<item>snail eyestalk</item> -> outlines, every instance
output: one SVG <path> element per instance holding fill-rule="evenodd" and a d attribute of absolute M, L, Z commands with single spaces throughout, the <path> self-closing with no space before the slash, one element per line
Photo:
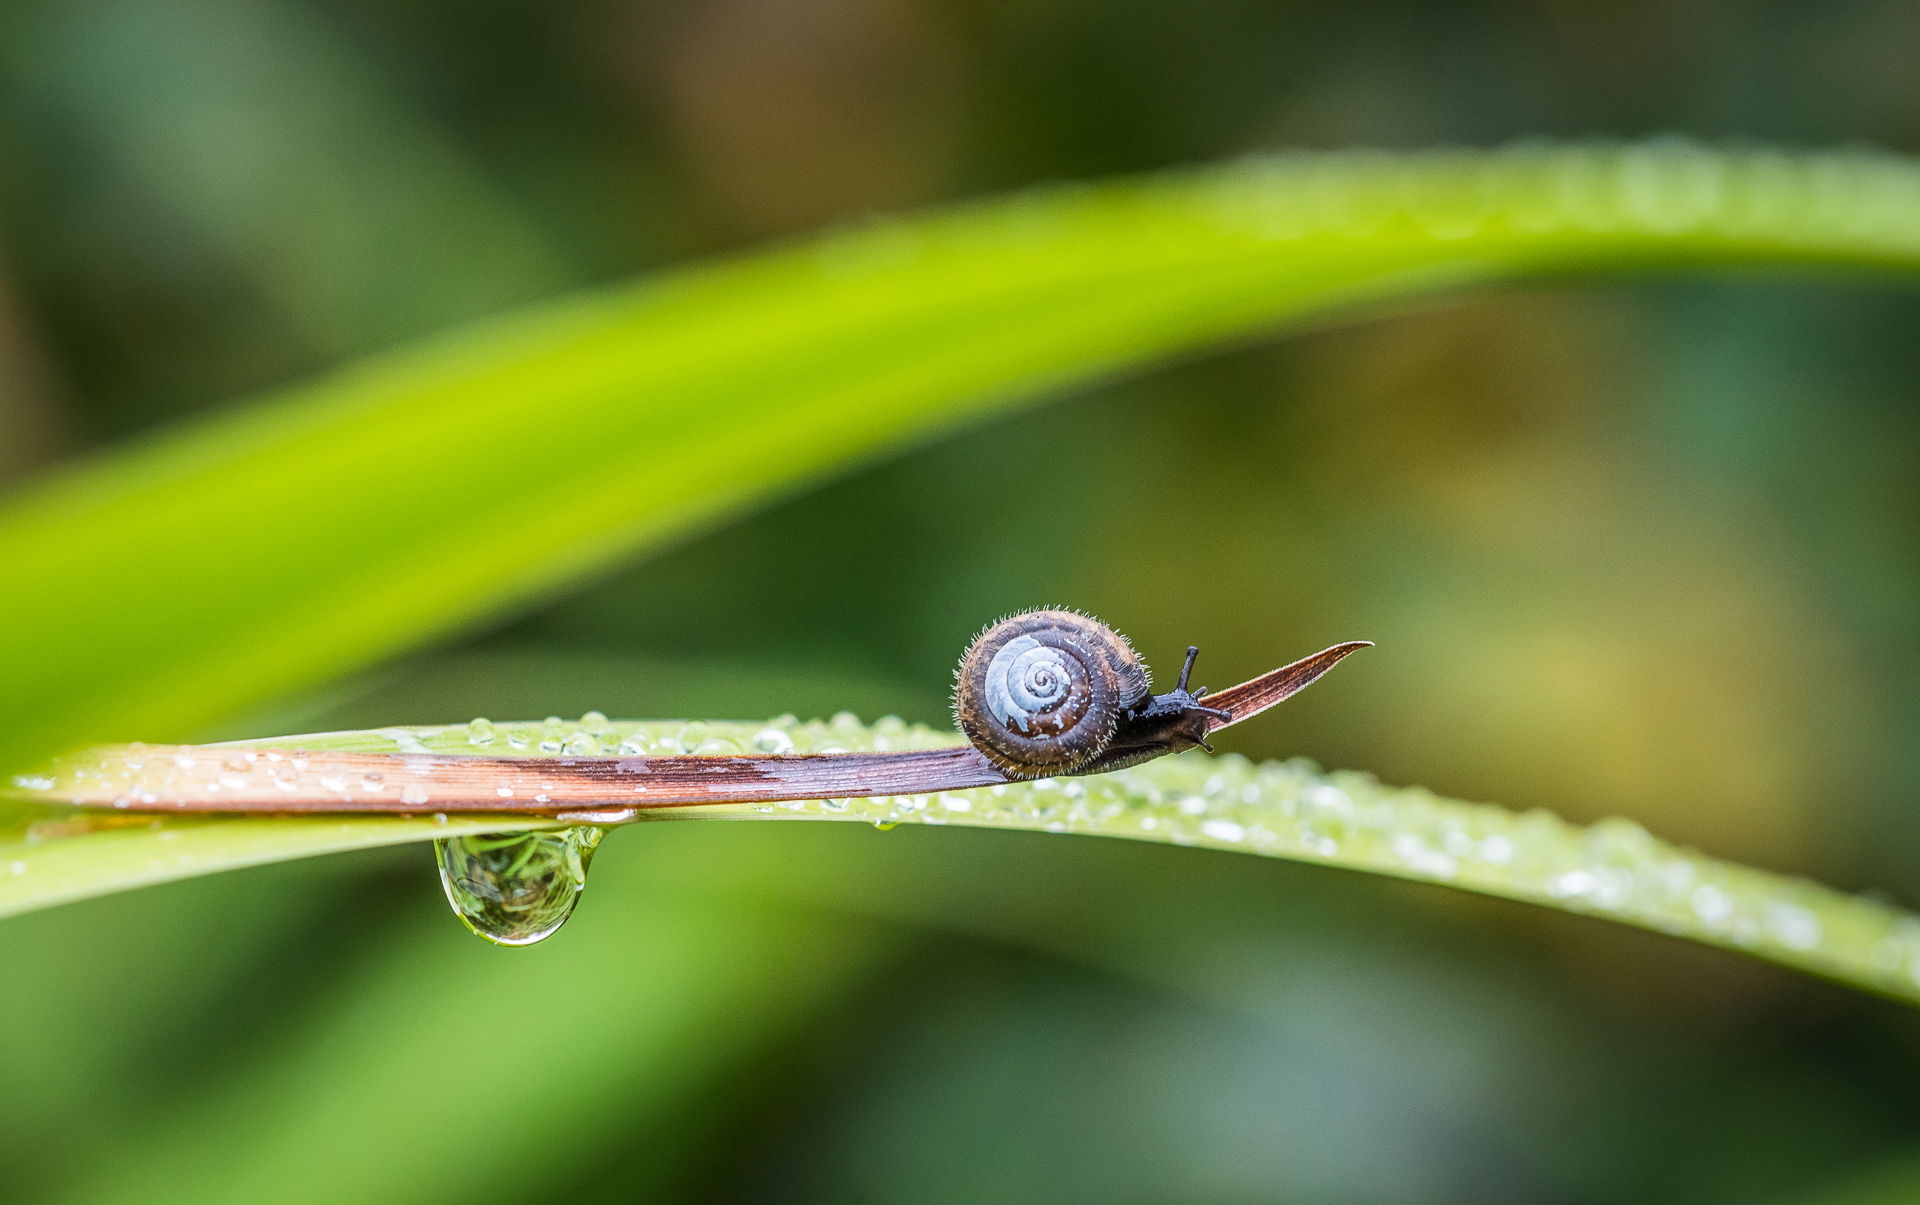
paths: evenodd
<path fill-rule="evenodd" d="M 1198 646 L 1189 646 L 1186 659 L 1175 690 L 1173 694 L 1184 696 L 1188 701 L 1189 709 L 1205 713 L 1226 722 L 1231 722 L 1232 718 L 1230 713 L 1216 708 L 1199 705 L 1197 701 L 1209 692 L 1205 686 L 1189 692 L 1188 687 L 1191 672 L 1199 654 Z M 1202 742 L 1202 746 L 1212 751 L 1211 747 Z"/>

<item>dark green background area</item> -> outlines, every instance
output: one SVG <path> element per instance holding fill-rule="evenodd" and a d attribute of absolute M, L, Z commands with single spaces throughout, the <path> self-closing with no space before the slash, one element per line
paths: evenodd
<path fill-rule="evenodd" d="M 1852 1203 L 1920 1200 L 1920 1025 L 1909 1011 L 1710 951 L 1458 894 L 1216 854 L 1022 835 L 759 824 L 662 826 L 612 835 L 576 919 L 538 949 L 487 948 L 447 916 L 425 852 L 410 847 L 187 882 L 0 922 L 0 1155 L 11 1200 L 452 1200 Z M 1118 625 L 1165 674 L 1190 642 L 1216 688 L 1344 638 L 1380 644 L 1230 743 L 1585 820 L 1618 813 L 1714 853 L 1920 903 L 1920 300 L 1902 282 L 1753 273 L 1700 280 L 1553 282 L 1393 313 L 1112 383 L 857 469 L 507 623 L 205 735 L 548 715 L 944 715 L 951 664 L 980 624 L 1018 606 L 1070 603 Z M 1521 136 L 1690 136 L 1920 151 L 1920 9 L 1911 4 L 1327 4 L 728 0 L 678 4 L 83 2 L 9 5 L 0 37 L 0 489 L 97 447 L 468 319 L 661 266 L 884 212 L 1031 184 L 1200 162 L 1273 146 L 1493 144 Z"/>

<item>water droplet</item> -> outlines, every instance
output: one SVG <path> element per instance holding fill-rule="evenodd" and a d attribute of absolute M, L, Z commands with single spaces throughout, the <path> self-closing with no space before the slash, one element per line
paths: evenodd
<path fill-rule="evenodd" d="M 1817 916 L 1808 909 L 1796 905 L 1776 902 L 1768 905 L 1766 911 L 1767 926 L 1789 947 L 1796 950 L 1808 950 L 1818 945 L 1822 937 L 1822 926 Z"/>
<path fill-rule="evenodd" d="M 1246 831 L 1243 826 L 1233 821 L 1222 819 L 1211 819 L 1202 822 L 1200 826 L 1202 834 L 1211 839 L 1231 843 L 1237 843 L 1245 839 Z"/>
<path fill-rule="evenodd" d="M 602 751 L 600 743 L 591 733 L 577 732 L 566 741 L 562 749 L 569 756 L 598 756 Z"/>
<path fill-rule="evenodd" d="M 508 731 L 508 743 L 511 748 L 518 749 L 525 749 L 529 743 L 529 737 L 522 731 Z"/>
<path fill-rule="evenodd" d="M 794 743 L 790 736 L 779 728 L 769 726 L 759 731 L 752 739 L 753 747 L 761 753 L 779 755 L 790 752 L 794 747 Z"/>
<path fill-rule="evenodd" d="M 1691 898 L 1693 909 L 1700 919 L 1711 925 L 1726 920 L 1734 911 L 1733 903 L 1725 893 L 1710 885 L 1703 885 L 1694 892 Z"/>
<path fill-rule="evenodd" d="M 436 853 L 445 894 L 456 913 L 474 933 L 499 945 L 532 945 L 556 932 L 570 915 L 585 884 L 591 857 L 605 830 L 592 826 L 581 826 L 559 831 L 472 835 L 436 841 Z"/>
<path fill-rule="evenodd" d="M 639 809 L 635 808 L 615 808 L 586 809 L 577 811 L 561 812 L 555 814 L 555 819 L 569 822 L 602 826 L 624 823 L 633 820 L 638 814 Z"/>
<path fill-rule="evenodd" d="M 400 802 L 407 804 L 423 804 L 429 801 L 429 797 L 425 787 L 417 783 L 410 783 L 403 788 L 400 795 Z"/>
<path fill-rule="evenodd" d="M 580 723 L 584 726 L 604 726 L 608 721 L 607 715 L 596 710 L 590 710 L 581 716 Z"/>
<path fill-rule="evenodd" d="M 470 744 L 476 746 L 489 746 L 495 741 L 495 732 L 493 726 L 489 720 L 483 717 L 476 717 L 470 721 L 467 727 L 467 739 Z"/>
<path fill-rule="evenodd" d="M 1451 879 L 1457 871 L 1457 862 L 1454 856 L 1430 847 L 1418 836 L 1411 833 L 1402 833 L 1393 841 L 1393 851 L 1408 867 L 1422 874 L 1439 879 Z M 1549 892 L 1556 889 L 1550 884 Z"/>
<path fill-rule="evenodd" d="M 1547 893 L 1555 899 L 1564 899 L 1578 897 L 1592 892 L 1599 883 L 1592 873 L 1584 870 L 1573 870 L 1560 875 L 1549 881 L 1546 886 Z"/>
<path fill-rule="evenodd" d="M 561 742 L 556 738 L 546 738 L 539 743 L 539 749 L 542 753 L 551 755 L 558 754 L 562 748 Z"/>
<path fill-rule="evenodd" d="M 384 727 L 375 730 L 398 746 L 400 752 L 430 752 L 423 741 L 420 741 L 420 734 L 403 727 Z M 274 758 L 270 751 L 269 758 Z"/>
<path fill-rule="evenodd" d="M 384 779 L 382 773 L 375 771 L 369 771 L 363 775 L 361 780 L 362 788 L 369 792 L 380 792 L 384 790 Z"/>

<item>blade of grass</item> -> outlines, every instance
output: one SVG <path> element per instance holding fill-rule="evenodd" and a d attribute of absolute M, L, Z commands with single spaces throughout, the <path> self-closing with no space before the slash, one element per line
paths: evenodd
<path fill-rule="evenodd" d="M 1323 772 L 1304 762 L 1256 764 L 1236 755 L 1212 757 L 1189 753 L 1109 774 L 924 795 L 676 808 L 641 813 L 638 823 L 704 819 L 793 819 L 946 825 L 1111 836 L 1280 857 L 1440 884 L 1615 921 L 1745 953 L 1912 1003 L 1920 1003 L 1920 918 L 1894 906 L 1677 848 L 1620 819 L 1581 829 L 1540 810 L 1526 813 L 1444 799 L 1423 790 L 1385 787 L 1364 774 Z M 0 839 L 0 915 L 130 886 L 298 854 L 302 835 L 315 843 L 313 852 L 517 826 L 480 817 L 450 818 L 446 826 L 395 817 L 326 822 L 307 830 L 285 821 L 163 817 L 139 827 L 88 831 L 91 824 L 122 825 L 124 814 L 75 813 L 61 820 L 50 803 L 20 805 L 41 813 L 39 840 Z M 585 730 L 603 745 L 653 754 L 696 743 L 719 751 L 751 748 L 772 730 L 798 752 L 936 747 L 960 742 L 960 736 L 887 720 L 866 729 L 844 716 L 834 722 L 750 724 L 595 721 Z M 321 767 L 328 752 L 396 751 L 444 753 L 471 751 L 469 728 L 454 726 L 289 737 Z M 542 737 L 571 738 L 574 732 L 502 723 L 490 753 L 514 757 L 513 740 L 532 752 Z M 57 799 L 57 782 L 77 771 L 92 777 L 119 755 L 110 751 L 75 758 L 40 788 L 14 794 Z M 263 854 L 257 825 L 284 825 L 270 854 Z"/>
<path fill-rule="evenodd" d="M 12 769 L 98 739 L 179 739 L 226 714 L 475 624 L 818 476 L 1048 391 L 1340 309 L 1521 274 L 1740 262 L 1920 267 L 1920 170 L 1905 160 L 1862 154 L 1717 153 L 1670 141 L 1632 147 L 1516 148 L 1492 153 L 1288 155 L 1094 188 L 1061 188 L 823 238 L 511 316 L 200 422 L 47 480 L 0 512 L 0 563 L 8 567 L 8 623 L 0 626 L 0 767 Z"/>

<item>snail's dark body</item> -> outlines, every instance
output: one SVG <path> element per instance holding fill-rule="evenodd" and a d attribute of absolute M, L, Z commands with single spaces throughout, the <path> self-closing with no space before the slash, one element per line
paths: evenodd
<path fill-rule="evenodd" d="M 968 649 L 957 672 L 954 711 L 958 725 L 977 749 L 1012 779 L 1102 772 L 1204 744 L 1209 725 L 1227 714 L 1199 703 L 1203 691 L 1188 693 L 1187 681 L 1197 649 L 1191 649 L 1176 690 L 1153 696 L 1150 673 L 1124 637 L 1092 619 L 1071 611 L 1041 610 L 1014 615 L 988 628 Z"/>

